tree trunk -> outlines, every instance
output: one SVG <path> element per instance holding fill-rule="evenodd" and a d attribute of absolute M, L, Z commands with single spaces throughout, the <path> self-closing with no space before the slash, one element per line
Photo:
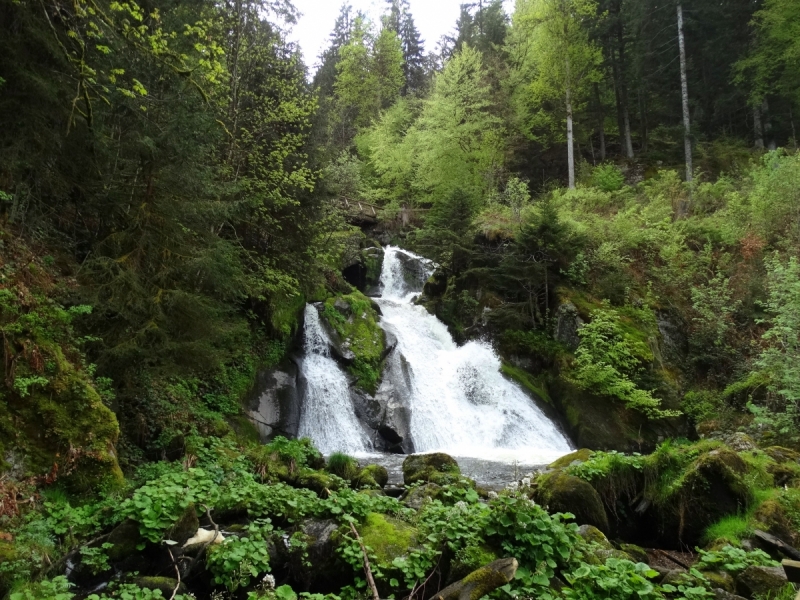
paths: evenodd
<path fill-rule="evenodd" d="M 686 169 L 686 181 L 691 182 L 693 178 L 692 155 L 689 103 L 688 86 L 683 21 L 683 16 L 682 5 L 678 2 L 677 9 L 678 30 L 679 40 L 680 62 L 682 101 L 684 128 L 684 138 Z"/>
<path fill-rule="evenodd" d="M 624 146 L 627 158 L 630 159 L 634 158 L 634 154 L 631 133 L 629 103 L 627 81 L 624 34 L 621 11 L 621 0 L 617 0 L 615 4 L 617 44 L 619 56 L 619 64 L 618 68 L 620 83 L 620 93 L 624 132 Z"/>
<path fill-rule="evenodd" d="M 600 158 L 601 162 L 605 162 L 606 158 L 605 129 L 604 131 L 605 117 L 603 107 L 599 91 L 599 86 L 596 82 L 594 85 L 594 91 L 597 113 L 598 129 L 600 149 Z"/>
<path fill-rule="evenodd" d="M 764 149 L 764 135 L 762 122 L 761 117 L 761 111 L 759 106 L 755 106 L 753 110 L 754 132 L 755 144 L 756 149 Z"/>
<path fill-rule="evenodd" d="M 571 90 L 567 87 L 566 96 L 567 126 L 568 165 L 569 181 L 569 189 L 575 189 L 575 165 L 574 158 L 573 135 L 573 113 L 571 95 Z"/>

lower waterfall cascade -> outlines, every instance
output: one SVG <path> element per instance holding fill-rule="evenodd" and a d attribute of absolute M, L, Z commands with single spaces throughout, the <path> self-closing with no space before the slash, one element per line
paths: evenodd
<path fill-rule="evenodd" d="M 397 340 L 396 348 L 389 355 L 380 391 L 393 395 L 392 402 L 403 406 L 409 415 L 409 431 L 415 452 L 441 451 L 452 455 L 526 464 L 547 463 L 572 451 L 571 443 L 522 388 L 501 374 L 501 360 L 489 343 L 474 340 L 458 347 L 443 323 L 413 301 L 434 269 L 433 263 L 406 250 L 388 245 L 385 250 L 381 279 L 382 296 L 376 299 L 382 313 L 380 326 Z M 329 342 L 316 307 L 308 305 L 305 312 L 304 349 L 300 370 L 305 383 L 301 406 L 299 435 L 309 437 L 324 454 L 341 451 L 356 455 L 369 454 L 373 449 L 366 431 L 357 418 L 348 387 L 347 376 L 329 353 Z"/>

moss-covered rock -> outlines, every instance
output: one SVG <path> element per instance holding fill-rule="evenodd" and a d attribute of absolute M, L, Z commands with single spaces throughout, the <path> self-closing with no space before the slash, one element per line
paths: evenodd
<path fill-rule="evenodd" d="M 762 503 L 755 512 L 753 517 L 753 521 L 756 527 L 781 539 L 791 545 L 794 543 L 795 531 L 783 505 L 776 500 L 771 499 Z"/>
<path fill-rule="evenodd" d="M 765 449 L 763 451 L 775 461 L 775 462 L 780 464 L 789 462 L 797 464 L 800 464 L 800 452 L 787 448 L 779 446 L 772 446 Z"/>
<path fill-rule="evenodd" d="M 460 469 L 455 459 L 443 453 L 409 455 L 404 461 L 402 466 L 405 484 L 409 485 L 418 482 L 428 482 L 445 485 L 457 482 L 460 478 Z"/>
<path fill-rule="evenodd" d="M 618 549 L 630 556 L 633 562 L 648 563 L 649 559 L 647 552 L 641 547 L 635 544 L 621 543 Z"/>
<path fill-rule="evenodd" d="M 602 549 L 614 549 L 611 543 L 607 538 L 604 533 L 594 526 L 584 524 L 579 527 L 578 535 L 584 539 L 587 543 L 596 545 Z"/>
<path fill-rule="evenodd" d="M 729 593 L 735 593 L 736 584 L 732 575 L 726 571 L 704 571 L 700 573 L 710 582 L 712 589 L 721 589 Z"/>
<path fill-rule="evenodd" d="M 347 484 L 343 480 L 324 471 L 302 468 L 297 475 L 295 479 L 295 485 L 312 490 L 322 497 L 326 496 L 328 491 L 334 491 L 340 489 Z"/>
<path fill-rule="evenodd" d="M 354 482 L 358 487 L 369 487 L 382 489 L 388 482 L 388 471 L 381 465 L 374 464 L 372 465 L 368 465 L 360 470 Z"/>
<path fill-rule="evenodd" d="M 553 469 L 562 469 L 567 467 L 576 462 L 582 463 L 588 461 L 594 451 L 584 448 L 571 453 L 564 456 L 551 463 L 548 468 Z"/>
<path fill-rule="evenodd" d="M 358 291 L 353 293 L 330 298 L 321 306 L 321 315 L 330 335 L 334 352 L 341 361 L 345 363 L 351 374 L 356 377 L 356 385 L 373 395 L 377 389 L 381 374 L 381 368 L 386 342 L 385 332 L 378 325 L 379 316 L 371 300 Z"/>
<path fill-rule="evenodd" d="M 577 522 L 581 524 L 592 525 L 604 532 L 610 531 L 609 521 L 601 498 L 596 490 L 587 482 L 579 478 L 559 471 L 539 477 L 536 495 L 537 501 L 548 508 L 549 512 L 565 512 L 574 514 Z"/>
<path fill-rule="evenodd" d="M 383 565 L 391 565 L 395 558 L 405 555 L 415 546 L 417 537 L 417 530 L 409 524 L 389 516 L 377 513 L 369 513 L 360 529 L 360 534 L 365 545 L 373 550 L 379 563 Z"/>
<path fill-rule="evenodd" d="M 777 595 L 788 583 L 786 576 L 782 568 L 778 567 L 750 566 L 736 577 L 736 589 L 739 594 L 751 598 L 758 596 L 763 597 L 770 595 Z"/>

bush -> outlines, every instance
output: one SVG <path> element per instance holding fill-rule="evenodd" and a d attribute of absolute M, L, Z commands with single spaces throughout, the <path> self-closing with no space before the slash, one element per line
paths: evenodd
<path fill-rule="evenodd" d="M 620 169 L 614 164 L 608 163 L 596 167 L 592 174 L 591 181 L 593 186 L 605 192 L 615 192 L 621 190 L 625 182 L 624 176 Z"/>
<path fill-rule="evenodd" d="M 327 462 L 327 470 L 331 473 L 347 480 L 353 480 L 358 474 L 358 464 L 356 460 L 348 455 L 340 452 L 336 452 L 331 454 Z"/>

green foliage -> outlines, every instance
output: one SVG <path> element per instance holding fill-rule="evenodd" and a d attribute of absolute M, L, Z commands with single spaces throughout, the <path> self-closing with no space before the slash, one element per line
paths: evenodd
<path fill-rule="evenodd" d="M 601 395 L 606 395 L 624 402 L 629 408 L 642 412 L 652 418 L 660 418 L 678 416 L 679 412 L 661 409 L 661 401 L 650 392 L 637 386 L 634 380 L 644 370 L 644 358 L 653 355 L 644 344 L 626 331 L 622 324 L 619 312 L 607 305 L 603 308 L 595 310 L 592 314 L 592 320 L 578 331 L 581 341 L 575 356 L 575 367 L 570 377 L 580 387 Z"/>
<path fill-rule="evenodd" d="M 72 586 L 65 576 L 59 576 L 50 580 L 46 580 L 33 584 L 27 585 L 21 590 L 13 592 L 9 595 L 10 600 L 71 600 L 75 596 L 69 591 Z"/>
<path fill-rule="evenodd" d="M 508 556 L 518 556 L 524 559 L 514 581 L 503 588 L 517 593 L 541 595 L 547 589 L 558 568 L 568 565 L 579 556 L 577 549 L 577 524 L 564 522 L 572 515 L 548 515 L 543 509 L 526 498 L 502 495 L 490 502 L 491 513 L 483 530 L 488 540 L 496 540 L 498 544 Z"/>
<path fill-rule="evenodd" d="M 93 575 L 97 575 L 111 569 L 108 560 L 107 550 L 113 547 L 113 544 L 107 543 L 103 543 L 100 547 L 85 547 L 80 548 L 81 564 L 88 568 Z"/>
<path fill-rule="evenodd" d="M 700 558 L 698 562 L 694 565 L 697 570 L 724 570 L 736 574 L 744 570 L 749 566 L 763 566 L 774 567 L 779 566 L 779 563 L 771 559 L 770 556 L 761 550 L 756 550 L 748 551 L 728 545 L 719 550 L 711 551 L 698 550 Z"/>
<path fill-rule="evenodd" d="M 256 519 L 248 525 L 241 536 L 229 537 L 221 544 L 213 546 L 209 552 L 207 563 L 215 583 L 226 587 L 231 593 L 240 588 L 248 586 L 253 579 L 269 570 L 269 556 L 267 542 L 273 530 L 269 519 Z"/>
<path fill-rule="evenodd" d="M 616 165 L 609 163 L 608 164 L 600 165 L 593 170 L 591 178 L 592 185 L 605 192 L 616 192 L 622 189 L 625 182 L 624 175 Z"/>
<path fill-rule="evenodd" d="M 327 469 L 332 473 L 347 480 L 352 480 L 358 475 L 358 464 L 356 460 L 348 455 L 340 452 L 335 452 L 328 457 L 327 464 Z"/>
<path fill-rule="evenodd" d="M 651 580 L 659 574 L 646 565 L 641 563 L 636 564 L 628 560 L 609 558 L 603 565 L 589 565 L 583 562 L 580 567 L 574 571 L 565 575 L 567 582 L 572 586 L 565 591 L 565 597 L 583 600 L 591 600 L 600 597 L 610 600 L 626 600 L 636 598 L 662 598 L 657 586 Z M 711 597 L 710 593 L 705 597 Z M 699 598 L 705 596 L 693 596 Z"/>

